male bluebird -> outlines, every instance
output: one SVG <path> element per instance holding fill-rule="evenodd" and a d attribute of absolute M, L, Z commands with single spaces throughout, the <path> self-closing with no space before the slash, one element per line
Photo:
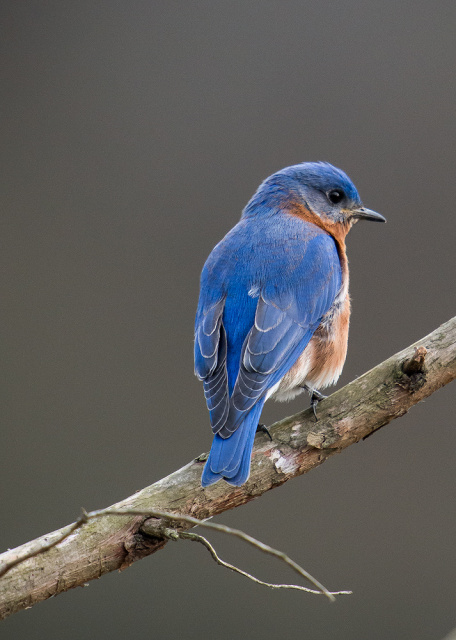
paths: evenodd
<path fill-rule="evenodd" d="M 317 162 L 297 164 L 275 173 L 262 183 L 245 208 L 239 222 L 212 251 L 202 271 L 200 293 L 195 326 L 195 373 L 203 383 L 214 436 L 211 450 L 202 474 L 202 485 L 207 486 L 223 478 L 231 485 L 241 486 L 249 477 L 251 453 L 260 415 L 265 401 L 270 397 L 282 401 L 293 398 L 306 388 L 311 394 L 313 408 L 324 397 L 317 389 L 335 383 L 340 376 L 346 356 L 350 310 L 348 265 L 345 246 L 345 236 L 357 219 L 385 221 L 383 216 L 364 207 L 354 185 L 345 173 L 329 164 Z"/>

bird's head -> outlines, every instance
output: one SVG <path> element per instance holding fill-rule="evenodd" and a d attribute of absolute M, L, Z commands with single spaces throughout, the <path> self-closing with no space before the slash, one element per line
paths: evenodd
<path fill-rule="evenodd" d="M 291 213 L 320 224 L 329 231 L 336 226 L 344 229 L 346 233 L 357 220 L 386 221 L 384 217 L 378 213 L 364 207 L 354 184 L 344 172 L 328 163 L 322 162 L 306 162 L 285 168 L 266 179 L 248 205 L 245 212 L 253 205 L 260 206 L 274 202 L 276 207 L 287 210 Z"/>

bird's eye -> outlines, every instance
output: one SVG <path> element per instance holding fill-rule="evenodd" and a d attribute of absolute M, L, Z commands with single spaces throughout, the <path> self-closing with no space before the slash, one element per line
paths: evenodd
<path fill-rule="evenodd" d="M 343 191 L 338 189 L 337 189 L 330 191 L 328 194 L 328 198 L 332 204 L 338 204 L 344 199 L 345 195 Z"/>

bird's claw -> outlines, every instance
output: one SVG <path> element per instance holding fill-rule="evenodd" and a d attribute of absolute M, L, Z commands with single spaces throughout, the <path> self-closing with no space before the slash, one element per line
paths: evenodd
<path fill-rule="evenodd" d="M 259 423 L 257 427 L 256 432 L 262 432 L 266 434 L 272 442 L 273 439 L 268 429 L 265 424 L 263 424 Z"/>
<path fill-rule="evenodd" d="M 327 396 L 321 393 L 321 392 L 306 385 L 302 385 L 304 389 L 306 389 L 311 395 L 310 405 L 313 411 L 316 423 L 318 420 L 316 409 L 318 403 L 322 400 L 327 398 Z"/>
<path fill-rule="evenodd" d="M 317 414 L 316 412 L 316 408 L 319 402 L 328 397 L 321 393 L 317 390 L 313 390 L 311 397 L 311 408 L 312 408 L 316 423 L 318 420 Z"/>

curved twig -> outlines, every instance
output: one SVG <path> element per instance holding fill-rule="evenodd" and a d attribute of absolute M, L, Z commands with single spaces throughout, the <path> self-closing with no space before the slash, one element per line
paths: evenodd
<path fill-rule="evenodd" d="M 195 541 L 200 543 L 207 548 L 216 563 L 237 573 L 261 585 L 274 589 L 291 589 L 298 590 L 318 595 L 324 594 L 324 591 L 311 589 L 300 585 L 270 583 L 263 581 L 231 564 L 224 561 L 219 557 L 214 548 L 206 538 L 192 532 L 178 532 L 178 537 L 184 539 Z M 326 595 L 332 596 L 341 595 L 348 595 L 352 594 L 352 591 L 347 591 L 328 592 Z"/>

